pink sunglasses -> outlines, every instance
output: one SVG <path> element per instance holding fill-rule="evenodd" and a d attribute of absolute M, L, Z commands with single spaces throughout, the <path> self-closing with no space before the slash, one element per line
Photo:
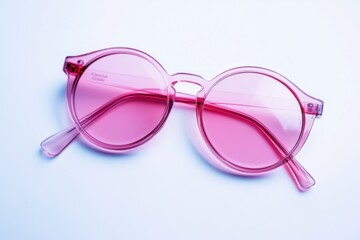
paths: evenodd
<path fill-rule="evenodd" d="M 54 157 L 61 153 L 79 134 L 91 145 L 101 150 L 115 152 L 133 149 L 151 139 L 163 126 L 175 102 L 195 106 L 199 128 L 204 141 L 217 161 L 214 165 L 222 170 L 234 173 L 254 175 L 274 169 L 284 164 L 288 169 L 299 190 L 305 190 L 314 185 L 315 181 L 311 176 L 294 158 L 307 139 L 315 119 L 322 115 L 323 102 L 306 94 L 282 75 L 267 69 L 256 67 L 240 67 L 227 70 L 208 82 L 198 75 L 186 73 L 177 73 L 170 76 L 159 63 L 149 55 L 138 50 L 127 48 L 109 48 L 65 59 L 64 70 L 68 76 L 67 93 L 68 106 L 74 125 L 48 138 L 41 143 L 41 147 L 49 156 Z M 181 82 L 193 83 L 201 88 L 195 96 L 175 91 L 174 85 Z"/>

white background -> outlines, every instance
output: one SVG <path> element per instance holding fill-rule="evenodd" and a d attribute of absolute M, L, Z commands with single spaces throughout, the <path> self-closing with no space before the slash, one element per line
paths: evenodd
<path fill-rule="evenodd" d="M 0 239 L 303 239 L 360 239 L 360 147 L 359 142 L 360 92 L 360 1 L 210 1 L 82 1 L 0 1 L 0 111 Z M 191 145 L 186 127 L 195 117 L 174 109 L 164 128 L 150 143 L 129 155 L 111 155 L 93 151 L 77 140 L 55 159 L 45 158 L 39 149 L 41 140 L 69 125 L 65 97 L 66 76 L 62 71 L 64 57 L 113 46 L 125 46 L 141 49 L 159 60 L 170 74 L 181 71 L 196 73 L 208 79 L 229 68 L 244 65 L 262 66 L 282 73 L 308 93 L 323 100 L 325 104 L 323 117 L 316 121 L 309 139 L 297 157 L 318 182 L 310 191 L 303 193 L 297 190 L 283 167 L 262 177 L 254 178 L 235 177 L 220 172 L 209 166 Z"/>

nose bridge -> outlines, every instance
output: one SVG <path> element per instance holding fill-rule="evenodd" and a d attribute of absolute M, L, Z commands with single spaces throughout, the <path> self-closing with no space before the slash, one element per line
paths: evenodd
<path fill-rule="evenodd" d="M 184 93 L 188 94 L 195 95 L 203 89 L 204 89 L 204 85 L 205 81 L 201 76 L 193 74 L 187 73 L 176 73 L 170 77 L 170 81 L 171 85 L 176 91 L 178 93 Z"/>

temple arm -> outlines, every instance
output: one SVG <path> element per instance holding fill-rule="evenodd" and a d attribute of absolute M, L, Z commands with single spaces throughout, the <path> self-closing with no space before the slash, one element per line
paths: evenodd
<path fill-rule="evenodd" d="M 141 91 L 141 92 L 115 97 L 91 113 L 81 119 L 80 121 L 82 128 L 86 128 L 90 124 L 94 122 L 98 117 L 104 114 L 116 105 L 133 100 L 141 100 L 166 101 L 167 96 L 156 93 L 151 93 L 147 91 Z M 79 134 L 79 132 L 75 126 L 73 126 L 53 135 L 46 139 L 41 143 L 41 147 L 45 153 L 47 153 L 50 157 L 54 157 L 61 153 Z M 284 157 L 288 155 L 287 151 L 273 134 L 267 128 L 250 116 L 219 105 L 215 103 L 206 103 L 205 106 L 207 109 L 247 120 L 257 127 L 261 131 L 266 135 L 273 144 L 275 149 Z M 297 160 L 290 155 L 284 161 L 298 188 L 303 191 L 309 188 L 315 184 L 314 180 L 311 176 L 300 164 Z M 175 101 L 189 104 L 195 104 L 195 99 L 182 95 L 181 97 L 177 97 Z"/>
<path fill-rule="evenodd" d="M 312 187 L 315 183 L 314 179 L 302 166 L 292 155 L 286 156 L 288 155 L 288 151 L 274 135 L 268 128 L 251 116 L 241 112 L 235 111 L 232 109 L 221 106 L 215 103 L 206 103 L 204 107 L 206 109 L 222 113 L 232 117 L 241 118 L 247 120 L 251 124 L 255 126 L 258 130 L 265 134 L 265 135 L 270 141 L 275 149 L 284 157 L 287 157 L 283 160 L 288 170 L 299 190 L 304 191 Z"/>

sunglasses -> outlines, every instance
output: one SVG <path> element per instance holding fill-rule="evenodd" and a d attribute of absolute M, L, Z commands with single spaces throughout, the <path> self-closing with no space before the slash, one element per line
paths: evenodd
<path fill-rule="evenodd" d="M 307 139 L 315 119 L 322 115 L 323 101 L 309 96 L 282 75 L 268 69 L 256 67 L 238 67 L 223 72 L 209 82 L 198 75 L 185 73 L 168 74 L 159 62 L 144 52 L 129 48 L 109 48 L 77 56 L 65 57 L 64 72 L 68 75 L 67 92 L 68 108 L 74 125 L 48 138 L 41 143 L 41 147 L 45 153 L 51 157 L 57 156 L 80 134 L 85 142 L 98 149 L 110 152 L 119 152 L 130 150 L 143 144 L 155 136 L 164 124 L 174 104 L 179 103 L 192 106 L 196 109 L 197 122 L 203 140 L 212 156 L 216 161 L 215 166 L 225 171 L 238 174 L 254 175 L 272 170 L 282 165 L 286 166 L 299 190 L 306 190 L 315 184 L 314 178 L 294 158 Z M 198 86 L 199 90 L 195 95 L 180 92 L 175 89 L 176 84 L 185 83 Z"/>

